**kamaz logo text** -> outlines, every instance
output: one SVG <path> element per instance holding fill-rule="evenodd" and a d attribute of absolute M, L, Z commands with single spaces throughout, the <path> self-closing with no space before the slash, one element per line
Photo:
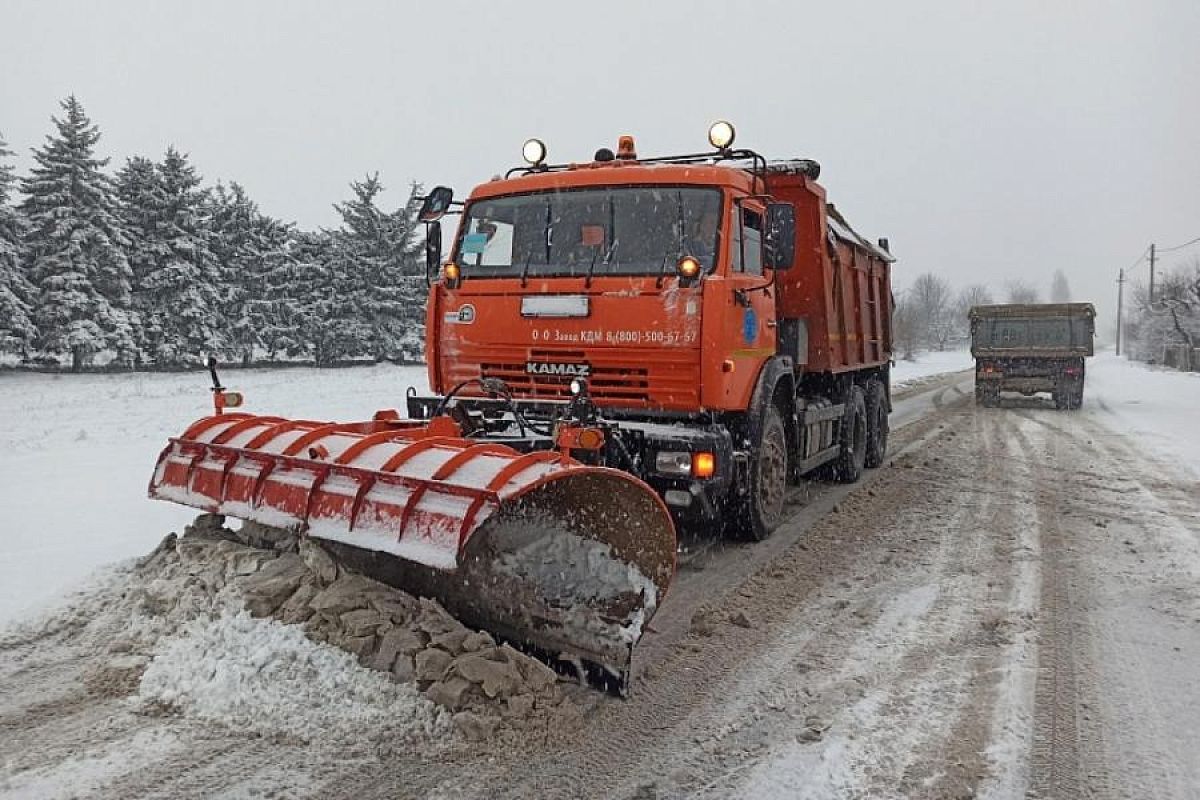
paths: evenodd
<path fill-rule="evenodd" d="M 585 363 L 538 362 L 530 361 L 526 363 L 526 374 L 537 375 L 544 375 L 577 378 L 586 378 L 590 376 L 590 365 Z"/>

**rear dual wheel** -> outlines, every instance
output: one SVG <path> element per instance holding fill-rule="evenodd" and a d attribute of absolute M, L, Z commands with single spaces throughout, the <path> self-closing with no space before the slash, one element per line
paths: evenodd
<path fill-rule="evenodd" d="M 875 468 L 881 465 L 885 459 L 889 430 L 889 415 L 886 389 L 881 381 L 872 379 L 868 382 L 865 397 L 865 410 L 867 422 L 865 464 L 866 468 Z"/>
<path fill-rule="evenodd" d="M 839 429 L 839 455 L 833 463 L 833 472 L 836 479 L 844 483 L 853 483 L 859 480 L 866 465 L 868 430 L 866 403 L 863 390 L 855 384 L 850 390 L 844 402 L 844 410 Z"/>

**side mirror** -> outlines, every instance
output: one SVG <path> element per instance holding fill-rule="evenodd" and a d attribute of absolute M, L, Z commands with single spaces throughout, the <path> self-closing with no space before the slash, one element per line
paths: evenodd
<path fill-rule="evenodd" d="M 763 254 L 765 267 L 777 271 L 787 270 L 792 267 L 795 254 L 795 209 L 791 203 L 769 203 L 767 207 Z"/>
<path fill-rule="evenodd" d="M 426 277 L 427 283 L 431 282 L 436 275 L 441 261 L 442 251 L 442 230 L 440 221 L 433 221 L 426 224 L 425 256 L 426 260 Z"/>
<path fill-rule="evenodd" d="M 453 201 L 453 189 L 443 186 L 439 186 L 432 189 L 424 199 L 417 216 L 418 222 L 430 223 L 438 220 L 447 213 Z"/>

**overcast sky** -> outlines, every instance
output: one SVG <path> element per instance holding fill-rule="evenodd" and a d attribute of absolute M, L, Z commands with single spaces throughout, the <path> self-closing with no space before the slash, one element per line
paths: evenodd
<path fill-rule="evenodd" d="M 641 155 L 704 150 L 708 123 L 726 117 L 737 125 L 738 143 L 774 158 L 801 156 L 820 160 L 829 196 L 864 235 L 891 238 L 900 288 L 924 270 L 941 274 L 958 286 L 1023 278 L 1047 293 L 1052 270 L 1062 267 L 1078 300 L 1094 300 L 1110 321 L 1117 277 L 1153 241 L 1169 247 L 1200 235 L 1200 1 L 790 2 L 401 3 L 397 2 L 59 2 L 0 0 L 0 129 L 27 171 L 30 148 L 41 144 L 62 97 L 75 92 L 103 133 L 100 149 L 115 169 L 134 153 L 158 157 L 170 143 L 188 153 L 206 180 L 239 180 L 268 213 L 312 227 L 336 224 L 332 203 L 346 198 L 348 181 L 378 170 L 397 205 L 410 181 L 451 184 L 459 194 L 519 161 L 521 142 L 534 134 L 547 141 L 552 160 L 585 160 L 624 133 L 635 134 Z"/>

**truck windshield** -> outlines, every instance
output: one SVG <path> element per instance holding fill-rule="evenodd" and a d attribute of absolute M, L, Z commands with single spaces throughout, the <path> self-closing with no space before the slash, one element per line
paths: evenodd
<path fill-rule="evenodd" d="M 713 268 L 719 243 L 720 193 L 717 189 L 664 186 L 626 186 L 527 194 L 478 200 L 468 205 L 455 256 L 465 278 L 508 276 L 552 276 L 653 275 L 672 270 L 680 257 L 691 254 L 707 272 Z"/>

